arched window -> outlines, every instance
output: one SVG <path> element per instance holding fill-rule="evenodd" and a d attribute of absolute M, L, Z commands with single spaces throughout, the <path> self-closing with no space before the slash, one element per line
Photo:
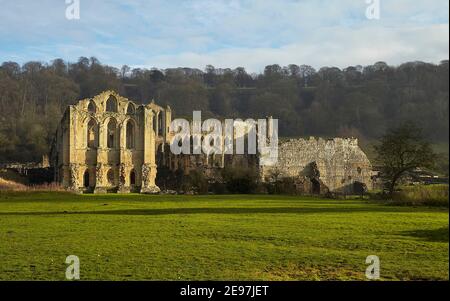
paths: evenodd
<path fill-rule="evenodd" d="M 135 129 L 134 122 L 131 120 L 130 119 L 127 123 L 126 128 L 126 148 L 129 149 L 134 149 L 135 147 Z"/>
<path fill-rule="evenodd" d="M 160 136 L 164 135 L 163 134 L 163 115 L 161 111 L 158 115 L 158 133 L 156 133 Z"/>
<path fill-rule="evenodd" d="M 136 175 L 134 169 L 132 169 L 130 173 L 130 186 L 134 186 L 136 183 Z"/>
<path fill-rule="evenodd" d="M 111 186 L 115 184 L 115 179 L 114 170 L 112 169 L 110 169 L 107 174 L 107 178 L 108 182 Z"/>
<path fill-rule="evenodd" d="M 98 146 L 98 127 L 96 122 L 94 121 L 96 120 L 91 119 L 88 124 L 87 127 L 87 144 L 88 148 L 97 148 Z"/>
<path fill-rule="evenodd" d="M 92 113 L 96 113 L 96 107 L 93 101 L 91 100 L 88 105 L 88 112 Z"/>
<path fill-rule="evenodd" d="M 117 112 L 117 101 L 115 97 L 111 95 L 108 99 L 106 103 L 106 111 L 109 112 Z"/>
<path fill-rule="evenodd" d="M 156 111 L 153 116 L 153 130 L 156 136 L 158 134 L 157 131 L 157 118 Z"/>
<path fill-rule="evenodd" d="M 128 115 L 132 115 L 135 114 L 135 108 L 133 104 L 131 103 L 129 103 L 127 107 L 127 113 Z"/>
<path fill-rule="evenodd" d="M 114 119 L 110 119 L 109 123 L 108 121 L 107 132 L 107 147 L 110 148 L 115 148 L 116 144 L 116 140 L 117 124 L 115 120 Z"/>
<path fill-rule="evenodd" d="M 90 175 L 88 170 L 86 170 L 83 177 L 83 186 L 86 188 L 90 187 Z"/>

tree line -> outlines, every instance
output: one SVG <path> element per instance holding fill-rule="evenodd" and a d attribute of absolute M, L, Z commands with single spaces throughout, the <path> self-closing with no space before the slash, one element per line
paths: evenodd
<path fill-rule="evenodd" d="M 351 136 L 370 141 L 379 138 L 387 130 L 410 120 L 421 126 L 427 138 L 436 143 L 448 143 L 449 127 L 449 73 L 448 60 L 435 64 L 420 62 L 408 62 L 398 66 L 391 66 L 381 61 L 369 66 L 351 66 L 344 69 L 333 67 L 324 67 L 318 70 L 308 65 L 267 65 L 261 74 L 249 73 L 243 68 L 223 69 L 208 66 L 203 70 L 189 68 L 155 69 L 132 69 L 127 66 L 117 68 L 103 64 L 95 58 L 81 57 L 76 63 L 69 63 L 59 59 L 46 63 L 32 61 L 21 65 L 15 62 L 3 62 L 0 68 L 0 162 L 17 161 L 38 161 L 48 152 L 58 123 L 66 107 L 80 99 L 91 97 L 105 90 L 112 90 L 139 103 L 148 103 L 153 99 L 160 105 L 170 105 L 175 112 L 175 116 L 189 118 L 194 110 L 201 110 L 204 117 L 229 118 L 261 118 L 272 116 L 279 119 L 280 136 L 289 137 L 318 136 L 326 137 Z"/>

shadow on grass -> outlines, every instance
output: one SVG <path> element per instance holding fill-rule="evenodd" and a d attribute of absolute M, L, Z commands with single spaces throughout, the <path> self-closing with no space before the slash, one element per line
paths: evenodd
<path fill-rule="evenodd" d="M 403 236 L 407 236 L 419 238 L 419 239 L 431 242 L 449 242 L 449 229 L 448 227 L 444 227 L 442 228 L 430 230 L 423 230 L 405 231 L 400 234 Z"/>
<path fill-rule="evenodd" d="M 354 204 L 361 203 L 361 200 L 340 200 L 328 199 L 316 196 L 302 196 L 280 195 L 241 194 L 223 195 L 159 195 L 137 194 L 77 194 L 66 192 L 8 192 L 0 191 L 0 203 L 38 203 L 42 202 L 67 203 L 75 202 L 80 203 L 91 203 L 94 201 L 118 201 L 145 202 L 149 201 L 172 202 L 205 201 L 275 201 L 284 202 L 289 201 L 293 202 L 312 203 L 335 204 L 339 203 Z"/>
<path fill-rule="evenodd" d="M 145 215 L 155 215 L 188 214 L 304 214 L 327 213 L 359 213 L 382 212 L 411 212 L 406 208 L 379 207 L 363 208 L 336 207 L 332 208 L 302 208 L 290 207 L 246 208 L 233 207 L 221 208 L 209 208 L 198 207 L 194 208 L 180 208 L 158 209 L 142 209 L 120 210 L 102 210 L 80 211 L 74 211 L 22 212 L 0 212 L 0 216 L 19 216 L 62 215 Z"/>

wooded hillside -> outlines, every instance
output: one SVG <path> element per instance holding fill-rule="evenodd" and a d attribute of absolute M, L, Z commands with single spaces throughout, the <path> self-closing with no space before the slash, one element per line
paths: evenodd
<path fill-rule="evenodd" d="M 97 59 L 81 57 L 76 63 L 68 63 L 58 59 L 46 64 L 38 62 L 29 62 L 21 66 L 14 62 L 4 62 L 0 68 L 0 162 L 13 161 L 37 161 L 48 151 L 57 125 L 66 107 L 80 99 L 93 96 L 109 88 L 139 103 L 145 103 L 153 99 L 160 105 L 170 104 L 177 117 L 191 117 L 193 109 L 202 111 L 203 117 L 254 118 L 269 116 L 279 119 L 280 136 L 353 136 L 365 140 L 377 139 L 386 129 L 405 121 L 415 121 L 434 143 L 448 143 L 449 127 L 449 67 L 448 59 L 437 65 L 420 62 L 410 62 L 394 67 L 381 62 L 366 67 L 354 66 L 343 69 L 325 67 L 318 70 L 306 65 L 291 65 L 284 67 L 277 65 L 267 66 L 262 74 L 248 74 L 244 68 L 228 69 L 217 69 L 210 65 L 203 70 L 184 68 L 160 70 L 134 69 L 125 66 L 120 69 L 101 64 Z"/>

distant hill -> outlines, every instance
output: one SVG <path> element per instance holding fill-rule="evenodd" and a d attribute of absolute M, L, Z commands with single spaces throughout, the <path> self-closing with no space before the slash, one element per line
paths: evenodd
<path fill-rule="evenodd" d="M 111 89 L 139 103 L 147 103 L 153 99 L 161 105 L 170 105 L 177 116 L 192 116 L 192 110 L 201 110 L 203 118 L 213 117 L 224 118 L 261 118 L 272 116 L 279 119 L 280 137 L 357 137 L 364 147 L 384 133 L 387 129 L 408 120 L 418 123 L 430 140 L 436 145 L 448 145 L 449 125 L 449 67 L 448 60 L 435 64 L 420 62 L 408 62 L 398 66 L 390 66 L 382 61 L 369 66 L 351 66 L 344 69 L 325 67 L 317 70 L 307 65 L 292 65 L 286 66 L 268 65 L 262 74 L 248 74 L 244 68 L 228 69 L 219 69 L 209 66 L 202 70 L 192 68 L 154 69 L 131 69 L 125 66 L 120 69 L 101 64 L 96 58 L 81 57 L 76 63 L 67 63 L 59 58 L 49 63 L 29 62 L 21 66 L 14 62 L 5 62 L 0 67 L 0 162 L 37 162 L 48 152 L 57 125 L 66 107 L 80 99 L 91 97 L 105 90 Z"/>

